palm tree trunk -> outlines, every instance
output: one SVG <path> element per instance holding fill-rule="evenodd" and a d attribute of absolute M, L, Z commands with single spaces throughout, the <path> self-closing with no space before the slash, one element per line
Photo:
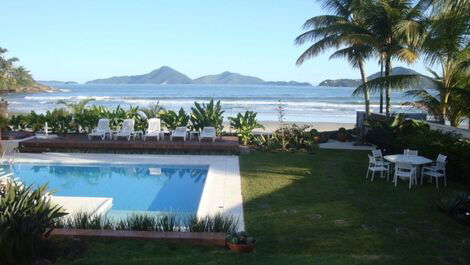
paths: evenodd
<path fill-rule="evenodd" d="M 381 86 L 380 91 L 380 112 L 382 115 L 383 111 L 383 89 Z M 380 77 L 383 77 L 383 56 L 381 55 L 380 59 L 380 63 L 381 67 Z"/>
<path fill-rule="evenodd" d="M 362 60 L 358 60 L 358 64 L 360 71 L 362 82 L 362 83 L 364 86 L 364 93 L 365 107 L 366 119 L 369 117 L 370 113 L 370 105 L 369 92 L 366 84 L 367 82 L 367 78 L 365 74 L 363 62 Z"/>
<path fill-rule="evenodd" d="M 386 116 L 389 117 L 390 115 L 390 106 L 391 100 L 390 96 L 391 90 L 391 83 L 389 82 L 387 82 L 387 84 L 385 92 L 385 108 Z M 385 61 L 385 77 L 389 77 L 391 73 L 391 59 L 387 54 Z"/>

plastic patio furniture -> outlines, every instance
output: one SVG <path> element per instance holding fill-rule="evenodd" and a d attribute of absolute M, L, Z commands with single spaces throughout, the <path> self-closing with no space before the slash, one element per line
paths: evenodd
<path fill-rule="evenodd" d="M 416 170 L 414 165 L 410 162 L 397 162 L 396 164 L 395 162 L 394 181 L 395 187 L 397 186 L 398 178 L 403 179 L 408 179 L 409 181 L 409 190 L 413 184 L 417 184 L 416 174 Z"/>
<path fill-rule="evenodd" d="M 144 142 L 148 137 L 156 137 L 158 142 L 159 139 L 160 141 L 161 129 L 161 120 L 157 118 L 152 118 L 148 120 L 148 127 L 143 137 Z"/>
<path fill-rule="evenodd" d="M 216 135 L 216 129 L 213 127 L 204 127 L 201 134 L 199 136 L 199 140 L 200 142 L 205 138 L 211 139 L 213 143 L 214 141 L 215 143 Z"/>
<path fill-rule="evenodd" d="M 187 137 L 187 127 L 178 127 L 171 133 L 170 137 L 170 141 L 173 141 L 173 138 L 177 137 L 178 138 L 183 138 L 183 141 L 186 141 Z"/>
<path fill-rule="evenodd" d="M 369 163 L 367 172 L 366 177 L 367 180 L 370 172 L 372 172 L 371 179 L 372 182 L 374 178 L 376 172 L 380 172 L 380 176 L 383 177 L 384 171 L 387 175 L 387 182 L 389 178 L 389 167 L 380 162 L 377 161 L 373 156 L 369 155 L 368 154 L 369 159 Z"/>
<path fill-rule="evenodd" d="M 112 131 L 109 127 L 110 122 L 109 119 L 99 119 L 98 123 L 97 128 L 93 129 L 91 133 L 88 134 L 89 141 L 90 139 L 91 141 L 92 137 L 101 137 L 101 138 L 103 141 L 106 137 L 106 135 L 110 135 L 111 138 Z"/>
<path fill-rule="evenodd" d="M 125 138 L 129 141 L 134 134 L 134 120 L 132 119 L 125 119 L 122 124 L 120 131 L 115 133 L 114 135 L 114 139 L 116 140 L 120 137 Z"/>
<path fill-rule="evenodd" d="M 436 188 L 438 188 L 439 178 L 443 178 L 444 182 L 444 186 L 446 187 L 446 172 L 447 156 L 445 156 L 441 154 L 439 154 L 435 162 L 423 167 L 422 170 L 421 185 L 424 177 L 427 176 L 429 177 L 429 181 L 432 181 L 432 177 L 436 179 Z"/>

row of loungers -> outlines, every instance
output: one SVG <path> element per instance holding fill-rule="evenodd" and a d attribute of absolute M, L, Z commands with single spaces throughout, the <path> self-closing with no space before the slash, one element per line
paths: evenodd
<path fill-rule="evenodd" d="M 132 137 L 134 139 L 140 135 L 144 141 L 149 137 L 153 137 L 159 140 L 164 137 L 164 133 L 161 129 L 161 123 L 160 119 L 156 118 L 148 119 L 148 127 L 145 133 L 141 131 L 134 131 L 134 123 L 135 123 L 133 119 L 125 119 L 119 131 L 112 131 L 110 128 L 110 119 L 100 119 L 98 122 L 97 128 L 93 129 L 88 135 L 89 141 L 94 137 L 100 137 L 103 141 L 107 136 L 111 139 L 117 140 L 119 138 L 125 138 L 129 141 Z M 215 142 L 216 135 L 216 131 L 214 127 L 204 127 L 202 132 L 197 132 L 198 138 L 200 142 L 203 139 L 210 139 Z M 177 127 L 175 130 L 170 132 L 170 138 L 171 142 L 174 138 L 182 138 L 185 142 L 188 138 L 188 131 L 187 127 Z"/>

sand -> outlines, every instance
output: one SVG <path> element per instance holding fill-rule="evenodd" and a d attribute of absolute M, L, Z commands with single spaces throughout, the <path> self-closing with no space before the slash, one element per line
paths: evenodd
<path fill-rule="evenodd" d="M 355 124 L 351 123 L 344 123 L 324 122 L 285 122 L 285 124 L 294 124 L 294 123 L 300 126 L 305 125 L 312 126 L 310 127 L 316 129 L 319 131 L 332 131 L 337 130 L 341 127 L 344 127 L 346 129 L 351 129 L 355 127 Z M 272 132 L 279 128 L 279 122 L 275 121 L 258 121 L 265 127 L 264 131 L 263 129 L 255 129 L 254 132 Z M 232 132 L 231 131 L 229 127 L 229 122 L 224 122 L 224 131 L 228 132 Z M 233 128 L 232 131 L 233 133 Z"/>

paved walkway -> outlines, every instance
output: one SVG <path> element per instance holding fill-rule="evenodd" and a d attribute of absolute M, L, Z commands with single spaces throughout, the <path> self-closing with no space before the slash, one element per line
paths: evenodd
<path fill-rule="evenodd" d="M 319 148 L 324 149 L 332 149 L 351 150 L 373 150 L 377 148 L 373 145 L 369 146 L 365 145 L 353 145 L 357 142 L 342 142 L 330 139 L 328 142 L 319 144 Z"/>

